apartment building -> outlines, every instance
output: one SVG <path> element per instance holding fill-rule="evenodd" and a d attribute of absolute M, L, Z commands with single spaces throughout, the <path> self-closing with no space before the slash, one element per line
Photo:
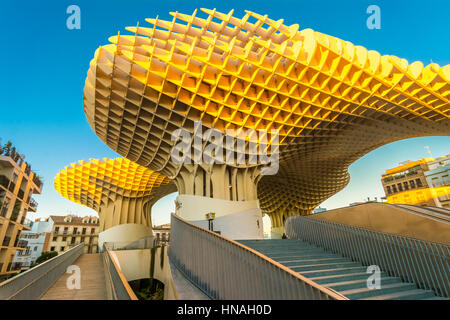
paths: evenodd
<path fill-rule="evenodd" d="M 31 230 L 27 230 L 22 232 L 21 240 L 26 249 L 24 250 L 17 251 L 15 256 L 14 263 L 21 265 L 21 269 L 25 270 L 31 267 L 36 261 L 46 247 L 51 237 L 52 221 L 47 218 L 42 220 L 38 219 L 35 221 L 30 223 Z"/>
<path fill-rule="evenodd" d="M 60 253 L 65 251 L 83 242 L 85 243 L 84 253 L 94 253 L 99 252 L 98 244 L 99 226 L 99 218 L 91 216 L 80 217 L 72 216 L 73 215 L 59 216 L 52 215 L 48 218 L 52 223 L 51 234 L 50 239 L 43 251 L 54 251 Z"/>
<path fill-rule="evenodd" d="M 164 225 L 155 226 L 154 225 L 152 229 L 154 234 L 156 238 L 156 244 L 159 245 L 165 245 L 169 243 L 170 239 L 170 224 L 162 224 Z"/>
<path fill-rule="evenodd" d="M 24 241 L 19 241 L 23 230 L 30 230 L 31 228 L 24 225 L 28 212 L 36 212 L 37 204 L 33 198 L 33 194 L 41 194 L 42 186 L 41 178 L 33 172 L 30 165 L 24 161 L 25 157 L 17 152 L 9 141 L 6 145 L 0 146 L 0 281 L 6 279 L 12 274 L 20 271 L 21 266 L 13 262 L 17 250 L 21 251 L 26 250 Z"/>
<path fill-rule="evenodd" d="M 387 170 L 382 176 L 382 183 L 385 193 L 387 202 L 395 204 L 411 204 L 415 205 L 443 207 L 450 208 L 450 181 L 449 177 L 450 171 L 450 155 L 437 158 L 426 158 L 415 161 L 405 161 L 398 166 Z"/>

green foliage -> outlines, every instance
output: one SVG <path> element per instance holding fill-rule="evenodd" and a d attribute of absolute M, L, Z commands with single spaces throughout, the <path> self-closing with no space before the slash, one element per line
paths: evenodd
<path fill-rule="evenodd" d="M 58 255 L 58 253 L 53 251 L 49 252 L 43 252 L 36 260 L 36 265 L 37 265 L 54 257 Z"/>
<path fill-rule="evenodd" d="M 145 282 L 145 283 L 149 283 L 149 285 L 141 287 L 140 289 L 135 291 L 135 293 L 139 300 L 163 300 L 164 296 L 164 286 L 160 281 L 156 280 L 154 281 Z"/>

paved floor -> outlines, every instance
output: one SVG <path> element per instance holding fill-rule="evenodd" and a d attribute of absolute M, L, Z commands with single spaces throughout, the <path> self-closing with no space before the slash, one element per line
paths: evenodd
<path fill-rule="evenodd" d="M 54 285 L 47 290 L 41 298 L 41 300 L 107 300 L 106 292 L 104 268 L 102 259 L 102 255 L 97 253 L 98 254 L 83 254 L 73 263 L 80 268 L 81 276 L 81 289 L 71 289 L 67 288 L 66 281 L 72 274 L 65 273 L 56 281 Z"/>
<path fill-rule="evenodd" d="M 179 301 L 180 300 L 210 300 L 210 298 L 194 285 L 176 268 L 174 264 L 169 261 L 174 284 L 175 285 Z"/>

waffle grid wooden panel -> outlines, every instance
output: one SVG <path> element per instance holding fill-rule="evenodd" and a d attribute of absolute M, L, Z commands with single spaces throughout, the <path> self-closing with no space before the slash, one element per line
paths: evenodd
<path fill-rule="evenodd" d="M 434 63 L 425 66 L 420 62 L 409 63 L 404 59 L 372 51 L 343 40 L 308 29 L 299 30 L 299 25 L 284 26 L 283 20 L 275 20 L 249 11 L 240 19 L 233 16 L 233 10 L 226 14 L 213 10 L 201 9 L 207 17 L 199 18 L 197 10 L 191 15 L 172 12 L 173 20 L 145 19 L 154 27 L 126 27 L 133 35 L 119 35 L 110 38 L 111 44 L 100 47 L 91 62 L 84 90 L 84 107 L 87 118 L 94 131 L 107 145 L 129 159 L 175 179 L 181 167 L 169 161 L 173 143 L 170 138 L 173 131 L 181 127 L 193 133 L 194 121 L 201 120 L 205 129 L 214 128 L 223 132 L 227 129 L 279 130 L 280 169 L 276 176 L 263 176 L 258 182 L 258 195 L 262 209 L 271 215 L 276 225 L 282 223 L 282 217 L 291 214 L 308 214 L 321 202 L 343 188 L 349 181 L 348 166 L 363 155 L 387 143 L 411 137 L 450 134 L 450 65 L 442 67 Z"/>
<path fill-rule="evenodd" d="M 103 219 L 102 214 L 107 212 L 102 210 L 110 204 L 120 200 L 127 199 L 136 200 L 150 206 L 160 198 L 177 190 L 171 180 L 157 172 L 141 166 L 125 158 L 109 159 L 106 158 L 102 160 L 92 159 L 89 161 L 79 161 L 79 163 L 74 163 L 59 172 L 54 180 L 55 189 L 64 197 L 74 202 L 92 208 L 98 212 L 102 221 Z M 141 219 L 146 220 L 148 218 L 136 217 L 143 212 L 125 212 L 122 217 L 118 217 L 116 221 L 131 223 Z M 134 202 L 128 207 L 138 208 Z"/>

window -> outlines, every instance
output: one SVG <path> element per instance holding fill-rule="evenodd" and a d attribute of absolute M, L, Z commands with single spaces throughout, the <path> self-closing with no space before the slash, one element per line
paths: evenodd
<path fill-rule="evenodd" d="M 415 181 L 414 180 L 410 180 L 409 182 L 412 190 L 413 189 L 415 188 Z"/>
<path fill-rule="evenodd" d="M 64 236 L 62 239 L 62 241 L 66 241 L 67 239 L 68 238 Z"/>
<path fill-rule="evenodd" d="M 423 186 L 421 181 L 418 177 L 416 180 L 416 183 L 418 187 L 422 187 Z"/>
<path fill-rule="evenodd" d="M 405 190 L 409 190 L 409 186 L 407 181 L 406 181 L 402 183 L 404 184 L 403 185 Z"/>
<path fill-rule="evenodd" d="M 91 234 L 95 234 L 95 228 L 91 228 Z"/>
<path fill-rule="evenodd" d="M 0 214 L 1 216 L 5 217 L 9 208 L 10 198 L 6 197 L 3 203 L 3 204 Z M 0 205 L 1 207 L 1 203 Z"/>
<path fill-rule="evenodd" d="M 18 174 L 14 172 L 12 182 L 15 184 L 17 182 L 18 178 Z"/>
<path fill-rule="evenodd" d="M 65 247 L 63 246 L 61 246 L 60 251 L 64 251 Z"/>
<path fill-rule="evenodd" d="M 398 183 L 397 185 L 400 192 L 404 191 L 403 190 L 403 188 L 401 183 Z"/>
<path fill-rule="evenodd" d="M 67 234 L 68 232 L 68 227 L 64 227 L 64 232 L 62 233 Z"/>
<path fill-rule="evenodd" d="M 435 177 L 433 178 L 432 179 L 432 186 L 435 187 L 439 187 L 441 186 L 441 182 L 439 178 L 440 177 Z"/>
<path fill-rule="evenodd" d="M 75 242 L 75 237 L 72 237 L 71 240 L 71 244 L 74 244 Z"/>
<path fill-rule="evenodd" d="M 399 192 L 397 190 L 397 189 L 396 185 L 392 185 L 393 191 L 395 193 Z"/>
<path fill-rule="evenodd" d="M 82 232 L 83 235 L 86 234 L 86 228 L 84 228 L 83 227 Z"/>
<path fill-rule="evenodd" d="M 56 242 L 57 241 L 57 237 L 53 237 L 52 241 Z"/>
<path fill-rule="evenodd" d="M 59 232 L 59 227 L 55 227 L 55 233 Z"/>
<path fill-rule="evenodd" d="M 445 186 L 446 186 L 450 185 L 450 182 L 449 175 L 443 175 L 442 178 L 443 181 Z"/>
<path fill-rule="evenodd" d="M 54 246 L 50 248 L 50 251 L 55 251 L 55 247 Z"/>
<path fill-rule="evenodd" d="M 387 188 L 387 193 L 390 194 L 392 193 L 391 188 L 390 186 L 385 187 Z"/>
<path fill-rule="evenodd" d="M 38 247 L 36 245 L 34 248 L 34 251 L 37 251 Z"/>
<path fill-rule="evenodd" d="M 76 234 L 77 233 L 77 229 L 79 228 L 75 227 L 73 229 L 73 233 Z"/>

